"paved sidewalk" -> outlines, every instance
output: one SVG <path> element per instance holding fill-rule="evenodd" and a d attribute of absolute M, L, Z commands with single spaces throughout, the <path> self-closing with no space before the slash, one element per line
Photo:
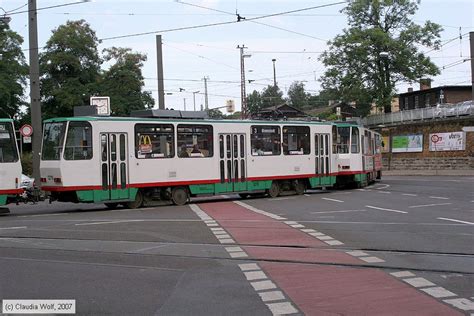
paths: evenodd
<path fill-rule="evenodd" d="M 437 176 L 435 175 L 442 176 L 474 176 L 474 169 L 468 170 L 388 170 L 382 169 L 382 175 L 385 176 L 422 176 Z"/>

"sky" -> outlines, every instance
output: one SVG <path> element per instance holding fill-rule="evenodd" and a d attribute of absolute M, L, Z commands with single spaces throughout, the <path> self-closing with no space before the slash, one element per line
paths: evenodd
<path fill-rule="evenodd" d="M 245 70 L 247 92 L 258 91 L 273 83 L 273 59 L 275 59 L 276 77 L 278 85 L 285 94 L 293 81 L 303 82 L 307 91 L 315 95 L 321 89 L 319 80 L 325 69 L 319 59 L 320 53 L 328 49 L 327 41 L 340 34 L 347 25 L 346 16 L 340 12 L 345 3 L 256 20 L 259 24 L 250 21 L 200 28 L 163 32 L 159 31 L 200 25 L 236 21 L 236 11 L 241 17 L 250 18 L 340 2 L 340 0 L 181 0 L 140 0 L 136 1 L 114 0 L 93 0 L 93 1 L 38 11 L 38 38 L 40 47 L 44 46 L 54 29 L 69 20 L 86 20 L 102 41 L 99 50 L 109 47 L 129 47 L 148 56 L 148 60 L 144 63 L 145 90 L 151 91 L 158 108 L 157 85 L 156 35 L 161 33 L 163 40 L 163 55 L 165 102 L 167 108 L 182 109 L 192 110 L 195 96 L 197 109 L 204 103 L 204 77 L 208 77 L 209 108 L 224 107 L 227 100 L 234 100 L 236 109 L 240 111 L 240 52 L 237 45 L 246 45 L 245 53 L 252 56 L 245 58 Z M 421 47 L 441 69 L 441 74 L 433 78 L 432 86 L 471 84 L 469 41 L 469 32 L 474 31 L 474 0 L 422 0 L 413 20 L 420 25 L 428 20 L 442 25 L 441 39 L 445 45 L 438 51 L 432 51 L 428 48 Z M 27 13 L 17 13 L 27 9 L 27 0 L 0 0 L 0 8 L 7 11 L 19 8 L 11 18 L 10 27 L 24 37 L 25 54 L 28 61 L 28 36 Z M 53 1 L 37 0 L 37 7 L 40 8 L 81 1 L 69 0 Z M 138 33 L 151 33 L 140 36 L 131 36 L 114 39 L 107 38 Z M 405 92 L 410 84 L 397 85 L 398 92 Z M 413 84 L 415 90 L 419 88 L 419 84 Z"/>

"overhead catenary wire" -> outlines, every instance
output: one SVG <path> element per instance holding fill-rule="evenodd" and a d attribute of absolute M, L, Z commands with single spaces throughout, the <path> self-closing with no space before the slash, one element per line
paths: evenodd
<path fill-rule="evenodd" d="M 67 3 L 49 6 L 37 8 L 36 7 L 36 11 L 39 11 L 51 9 L 68 6 L 80 4 L 84 4 L 85 3 L 90 2 L 90 0 L 82 0 L 80 1 Z M 25 10 L 16 12 L 12 12 L 16 10 L 13 10 L 5 14 L 8 16 L 9 15 L 14 15 L 18 14 L 27 13 L 31 11 L 32 10 Z"/>

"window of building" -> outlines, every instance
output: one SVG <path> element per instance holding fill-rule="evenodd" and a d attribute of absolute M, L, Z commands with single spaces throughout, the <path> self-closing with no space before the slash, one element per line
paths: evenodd
<path fill-rule="evenodd" d="M 135 154 L 138 159 L 147 159 L 170 158 L 174 157 L 175 150 L 174 149 L 174 127 L 170 124 L 135 124 Z"/>
<path fill-rule="evenodd" d="M 419 96 L 415 96 L 414 99 L 414 103 L 415 109 L 419 108 Z"/>
<path fill-rule="evenodd" d="M 355 127 L 352 127 L 351 130 L 351 153 L 359 153 L 360 151 L 360 143 L 359 138 L 360 140 L 359 133 L 359 128 Z"/>
<path fill-rule="evenodd" d="M 93 155 L 92 140 L 92 126 L 87 122 L 70 122 L 68 128 L 65 147 L 64 152 L 64 156 L 65 160 L 87 160 L 91 159 Z"/>
<path fill-rule="evenodd" d="M 306 155 L 310 153 L 310 128 L 307 126 L 284 126 L 283 129 L 283 143 L 282 143 L 284 155 Z"/>
<path fill-rule="evenodd" d="M 183 125 L 178 125 L 177 132 L 177 138 L 178 142 L 179 152 L 178 156 L 182 158 L 192 158 L 213 157 L 213 127 L 210 125 Z"/>
<path fill-rule="evenodd" d="M 350 139 L 350 127 L 337 127 L 337 153 L 349 153 Z"/>
<path fill-rule="evenodd" d="M 55 123 L 46 123 L 44 126 L 43 142 L 42 149 L 42 160 L 60 160 L 62 152 L 63 141 L 65 132 L 66 122 L 57 122 Z"/>
<path fill-rule="evenodd" d="M 256 156 L 263 155 L 267 156 L 274 155 L 281 155 L 281 135 L 279 126 L 251 126 L 251 152 L 252 156 Z"/>
<path fill-rule="evenodd" d="M 9 123 L 0 123 L 0 163 L 9 163 L 18 161 L 18 156 L 12 124 L 8 122 Z"/>

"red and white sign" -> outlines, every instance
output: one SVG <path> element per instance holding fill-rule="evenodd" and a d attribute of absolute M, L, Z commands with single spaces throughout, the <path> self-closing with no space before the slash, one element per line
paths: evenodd
<path fill-rule="evenodd" d="M 31 125 L 27 124 L 26 124 L 22 126 L 19 131 L 23 137 L 30 137 L 33 133 L 33 129 Z"/>

